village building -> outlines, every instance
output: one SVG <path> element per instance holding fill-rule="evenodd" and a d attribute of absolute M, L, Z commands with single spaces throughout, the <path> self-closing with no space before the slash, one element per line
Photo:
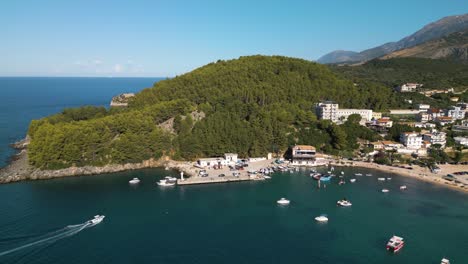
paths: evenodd
<path fill-rule="evenodd" d="M 400 135 L 400 141 L 406 148 L 414 150 L 415 149 L 420 149 L 422 145 L 422 138 L 418 133 L 412 132 L 405 132 Z"/>
<path fill-rule="evenodd" d="M 238 159 L 238 155 L 234 153 L 226 153 L 225 152 L 224 157 L 203 158 L 197 160 L 197 166 L 200 167 L 220 167 L 225 166 L 234 165 L 237 163 Z"/>
<path fill-rule="evenodd" d="M 431 120 L 429 114 L 425 112 L 421 112 L 416 115 L 416 120 L 419 122 L 427 122 Z"/>
<path fill-rule="evenodd" d="M 375 120 L 382 118 L 382 113 L 380 112 L 373 112 L 372 115 L 372 119 Z"/>
<path fill-rule="evenodd" d="M 452 128 L 453 131 L 460 132 L 468 132 L 468 120 L 463 120 L 460 125 L 454 125 Z"/>
<path fill-rule="evenodd" d="M 442 126 L 444 126 L 452 123 L 455 121 L 451 118 L 453 117 L 440 116 L 435 119 L 435 122 Z"/>
<path fill-rule="evenodd" d="M 323 165 L 326 164 L 326 160 L 324 156 L 321 154 L 316 153 L 316 151 L 315 147 L 308 145 L 297 145 L 292 148 L 292 165 L 313 166 Z"/>
<path fill-rule="evenodd" d="M 431 145 L 435 145 L 437 144 L 441 145 L 442 148 L 445 148 L 446 144 L 446 133 L 444 132 L 433 131 L 430 133 L 424 134 L 423 136 L 423 140 L 431 143 Z"/>
<path fill-rule="evenodd" d="M 435 128 L 436 126 L 435 124 L 431 123 L 425 123 L 417 122 L 419 123 L 414 123 L 414 127 L 419 128 L 423 128 L 428 129 Z"/>
<path fill-rule="evenodd" d="M 468 137 L 454 137 L 454 139 L 456 143 L 464 146 L 468 146 Z"/>
<path fill-rule="evenodd" d="M 459 120 L 464 119 L 466 114 L 466 110 L 461 108 L 460 106 L 452 106 L 452 107 L 446 110 L 446 116 L 451 117 L 455 120 Z"/>
<path fill-rule="evenodd" d="M 431 120 L 435 120 L 439 117 L 445 116 L 444 111 L 442 109 L 436 108 L 430 108 L 427 112 L 429 115 L 429 119 Z"/>
<path fill-rule="evenodd" d="M 339 109 L 339 105 L 337 103 L 330 101 L 326 101 L 318 104 L 317 103 L 316 110 L 319 119 L 328 120 L 337 123 L 342 123 L 346 121 L 350 115 L 356 114 L 360 115 L 362 119 L 360 123 L 363 124 L 367 121 L 372 120 L 372 115 L 373 111 L 369 109 Z"/>
<path fill-rule="evenodd" d="M 382 117 L 384 118 L 377 119 L 376 124 L 378 126 L 387 128 L 391 128 L 393 125 L 393 121 L 388 117 Z"/>
<path fill-rule="evenodd" d="M 416 90 L 417 89 L 423 86 L 423 84 L 413 83 L 406 83 L 396 87 L 395 90 L 399 92 L 415 92 Z"/>
<path fill-rule="evenodd" d="M 428 104 L 418 104 L 418 110 L 422 112 L 428 112 L 426 111 L 430 109 L 430 105 Z"/>

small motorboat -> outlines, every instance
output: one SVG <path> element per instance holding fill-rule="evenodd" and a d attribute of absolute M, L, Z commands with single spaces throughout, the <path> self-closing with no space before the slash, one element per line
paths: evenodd
<path fill-rule="evenodd" d="M 392 178 L 391 177 L 387 177 L 386 180 L 392 180 Z"/>
<path fill-rule="evenodd" d="M 399 251 L 404 246 L 404 242 L 402 237 L 397 236 L 393 235 L 387 243 L 386 248 L 387 250 L 392 252 L 395 253 Z"/>
<path fill-rule="evenodd" d="M 265 179 L 271 179 L 271 176 L 265 175 L 262 177 Z"/>
<path fill-rule="evenodd" d="M 367 174 L 365 175 L 367 176 L 373 176 L 373 175 L 369 173 Z"/>
<path fill-rule="evenodd" d="M 385 178 L 378 178 L 378 181 L 385 181 Z"/>
<path fill-rule="evenodd" d="M 95 225 L 101 223 L 105 217 L 104 215 L 95 215 L 93 219 L 87 221 L 87 224 L 90 224 Z"/>
<path fill-rule="evenodd" d="M 337 201 L 337 205 L 344 207 L 347 207 L 352 206 L 352 203 L 347 200 L 348 199 L 345 199 Z"/>
<path fill-rule="evenodd" d="M 442 258 L 441 263 L 442 264 L 450 264 L 450 261 L 448 259 L 444 258 Z"/>
<path fill-rule="evenodd" d="M 360 173 L 355 173 L 355 176 L 362 176 L 364 174 Z"/>
<path fill-rule="evenodd" d="M 384 193 L 388 193 L 390 191 L 387 189 L 382 189 L 383 194 Z"/>
<path fill-rule="evenodd" d="M 320 181 L 325 182 L 329 182 L 331 180 L 331 176 L 322 176 L 320 179 Z"/>
<path fill-rule="evenodd" d="M 352 183 L 356 182 L 356 179 L 354 178 L 352 179 L 350 179 L 351 184 Z"/>
<path fill-rule="evenodd" d="M 284 198 L 282 198 L 276 202 L 281 205 L 286 205 L 290 204 L 290 201 Z"/>
<path fill-rule="evenodd" d="M 400 190 L 406 190 L 407 188 L 407 186 L 406 185 L 402 185 L 401 187 L 400 185 Z"/>
<path fill-rule="evenodd" d="M 167 179 L 163 179 L 158 182 L 156 183 L 160 186 L 174 186 L 175 184 L 175 182 L 168 181 Z"/>
<path fill-rule="evenodd" d="M 319 222 L 328 222 L 328 218 L 326 216 L 322 215 L 320 216 L 315 217 L 315 220 Z"/>
<path fill-rule="evenodd" d="M 141 181 L 137 178 L 134 178 L 128 182 L 131 184 L 137 184 Z"/>

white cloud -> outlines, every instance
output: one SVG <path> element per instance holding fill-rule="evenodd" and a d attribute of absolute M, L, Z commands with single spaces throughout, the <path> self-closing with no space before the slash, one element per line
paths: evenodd
<path fill-rule="evenodd" d="M 97 65 L 101 65 L 103 63 L 102 60 L 96 59 L 93 61 L 93 64 Z"/>
<path fill-rule="evenodd" d="M 122 72 L 123 68 L 121 64 L 115 64 L 113 70 L 114 68 L 114 72 L 118 73 Z"/>

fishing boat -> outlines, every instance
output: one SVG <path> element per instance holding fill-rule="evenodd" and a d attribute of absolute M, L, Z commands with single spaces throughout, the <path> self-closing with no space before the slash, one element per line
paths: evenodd
<path fill-rule="evenodd" d="M 328 218 L 326 216 L 322 215 L 320 216 L 315 217 L 315 220 L 319 222 L 328 222 Z"/>
<path fill-rule="evenodd" d="M 286 205 L 290 204 L 290 201 L 284 198 L 282 198 L 276 202 L 281 205 Z"/>
<path fill-rule="evenodd" d="M 383 194 L 384 193 L 388 193 L 390 191 L 387 189 L 382 189 Z"/>
<path fill-rule="evenodd" d="M 387 243 L 386 248 L 387 250 L 392 252 L 395 253 L 399 251 L 404 246 L 404 242 L 402 237 L 397 236 L 393 235 Z"/>
<path fill-rule="evenodd" d="M 87 221 L 88 225 L 89 224 L 95 225 L 101 223 L 105 217 L 104 215 L 95 215 L 93 219 Z"/>
<path fill-rule="evenodd" d="M 175 184 L 175 182 L 169 181 L 167 179 L 163 179 L 158 182 L 156 183 L 160 186 L 174 186 Z"/>
<path fill-rule="evenodd" d="M 450 261 L 448 259 L 444 258 L 442 258 L 441 263 L 442 264 L 450 264 Z"/>
<path fill-rule="evenodd" d="M 364 174 L 360 173 L 355 173 L 355 176 L 362 176 Z"/>
<path fill-rule="evenodd" d="M 128 182 L 131 184 L 137 184 L 141 181 L 137 178 L 134 178 Z"/>
<path fill-rule="evenodd" d="M 385 178 L 378 178 L 378 181 L 385 181 Z"/>
<path fill-rule="evenodd" d="M 402 185 L 401 187 L 400 185 L 400 190 L 406 190 L 407 188 L 407 186 L 406 185 Z"/>
<path fill-rule="evenodd" d="M 346 199 L 342 199 L 342 200 L 337 201 L 337 205 L 344 207 L 347 207 L 352 206 L 352 203 L 350 202 Z"/>

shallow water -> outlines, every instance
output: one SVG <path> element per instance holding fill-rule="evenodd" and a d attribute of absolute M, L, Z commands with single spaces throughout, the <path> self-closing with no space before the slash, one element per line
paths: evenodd
<path fill-rule="evenodd" d="M 277 173 L 268 181 L 189 186 L 159 187 L 154 182 L 169 174 L 177 176 L 176 172 L 157 169 L 149 169 L 104 175 L 67 178 L 44 181 L 18 183 L 0 186 L 0 238 L 17 237 L 50 232 L 64 226 L 84 222 L 96 214 L 107 215 L 103 223 L 44 247 L 29 248 L 0 258 L 0 263 L 287 263 L 438 263 L 444 255 L 456 263 L 468 263 L 468 210 L 467 195 L 439 186 L 413 179 L 366 169 L 344 169 L 346 178 L 357 178 L 357 182 L 339 186 L 336 178 L 325 188 L 319 189 L 306 170 L 295 173 Z M 393 234 L 403 236 L 407 245 L 395 255 L 386 252 L 385 243 Z M 336 200 L 347 197 L 354 205 L 349 208 L 336 207 Z M 315 223 L 314 216 L 326 213 L 330 220 L 325 224 Z M 289 206 L 278 206 L 275 201 L 284 196 L 292 201 Z M 138 176 L 142 181 L 138 186 L 130 186 L 127 181 Z M 371 172 L 373 177 L 351 177 L 357 171 L 364 173 Z M 10 249 L 9 245 L 0 241 L 0 252 Z M 379 176 L 394 178 L 387 182 L 376 181 Z M 399 185 L 408 185 L 408 191 L 399 191 Z M 389 194 L 380 193 L 383 187 L 390 189 Z"/>

